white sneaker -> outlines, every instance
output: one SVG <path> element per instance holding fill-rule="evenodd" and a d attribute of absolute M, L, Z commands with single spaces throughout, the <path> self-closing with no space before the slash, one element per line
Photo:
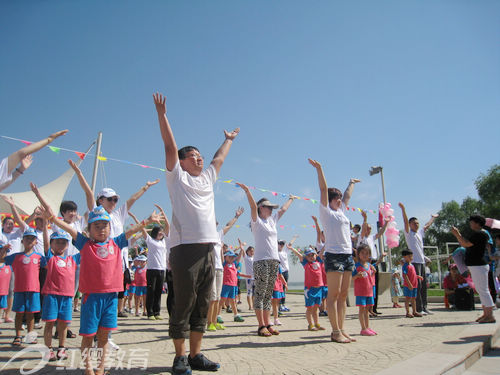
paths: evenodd
<path fill-rule="evenodd" d="M 43 324 L 40 322 L 39 322 L 35 324 L 34 327 L 35 329 L 39 329 L 43 328 Z"/>
<path fill-rule="evenodd" d="M 421 311 L 420 313 L 424 316 L 428 315 L 429 314 L 425 311 Z"/>
<path fill-rule="evenodd" d="M 26 324 L 22 324 L 21 330 L 25 330 L 27 328 Z"/>
<path fill-rule="evenodd" d="M 279 319 L 275 319 L 274 321 L 274 325 L 279 326 L 283 325 L 282 324 Z"/>
<path fill-rule="evenodd" d="M 117 351 L 121 348 L 111 339 L 108 339 L 108 344 L 110 348 L 116 351 Z"/>
<path fill-rule="evenodd" d="M 38 335 L 36 331 L 30 331 L 24 338 L 24 343 L 29 344 L 35 343 L 37 341 L 37 337 Z"/>

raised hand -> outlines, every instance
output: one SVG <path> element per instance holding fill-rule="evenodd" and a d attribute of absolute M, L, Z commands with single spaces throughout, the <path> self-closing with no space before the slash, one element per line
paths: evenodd
<path fill-rule="evenodd" d="M 439 217 L 439 214 L 432 214 L 431 216 L 432 218 L 436 218 Z"/>
<path fill-rule="evenodd" d="M 76 172 L 80 172 L 80 171 L 79 167 L 75 164 L 73 160 L 68 160 L 68 162 L 72 169 Z"/>
<path fill-rule="evenodd" d="M 457 229 L 459 228 L 457 228 L 453 226 L 452 228 L 451 226 L 451 230 L 450 230 L 453 235 L 456 236 L 456 237 L 461 235 L 459 230 Z"/>
<path fill-rule="evenodd" d="M 153 96 L 154 102 L 158 115 L 165 115 L 167 111 L 166 106 L 166 97 L 159 93 L 154 93 Z"/>
<path fill-rule="evenodd" d="M 31 153 L 30 155 L 28 155 L 21 160 L 21 166 L 23 170 L 20 172 L 23 172 L 28 169 L 31 165 L 33 160 Z"/>
<path fill-rule="evenodd" d="M 159 183 L 160 179 L 157 179 L 153 181 L 148 181 L 146 184 L 146 185 L 148 188 Z"/>
<path fill-rule="evenodd" d="M 236 217 L 240 217 L 243 213 L 244 212 L 244 208 L 242 207 L 238 207 L 238 209 L 236 211 L 235 215 Z"/>
<path fill-rule="evenodd" d="M 362 209 L 361 214 L 364 220 L 367 220 L 367 215 L 365 211 L 363 210 Z"/>
<path fill-rule="evenodd" d="M 361 181 L 360 179 L 352 178 L 350 180 L 350 184 L 355 184 L 361 182 Z"/>
<path fill-rule="evenodd" d="M 317 161 L 313 159 L 308 158 L 309 163 L 315 168 L 317 168 L 315 169 L 321 168 L 321 164 Z"/>
<path fill-rule="evenodd" d="M 15 204 L 12 197 L 8 197 L 4 195 L 0 195 L 1 198 L 10 206 L 14 206 Z"/>
<path fill-rule="evenodd" d="M 239 126 L 238 128 L 235 129 L 231 132 L 227 132 L 229 131 L 224 130 L 225 138 L 228 140 L 234 140 L 238 134 L 240 130 Z"/>
<path fill-rule="evenodd" d="M 69 130 L 67 128 L 66 130 L 62 130 L 54 133 L 48 136 L 49 143 L 51 142 L 57 138 L 66 134 Z"/>
<path fill-rule="evenodd" d="M 239 246 L 242 250 L 246 244 L 247 243 L 243 242 L 238 238 Z"/>
<path fill-rule="evenodd" d="M 404 210 L 405 210 L 405 207 L 403 203 L 399 202 L 398 204 L 401 209 Z"/>
<path fill-rule="evenodd" d="M 249 188 L 245 185 L 242 183 L 238 183 L 237 181 L 236 185 L 243 189 L 246 192 L 250 191 L 249 190 Z"/>
<path fill-rule="evenodd" d="M 156 223 L 161 224 L 161 215 L 156 213 L 154 210 L 148 219 L 148 221 L 151 223 Z"/>
<path fill-rule="evenodd" d="M 318 220 L 317 217 L 313 216 L 311 216 L 314 222 L 317 223 Z"/>

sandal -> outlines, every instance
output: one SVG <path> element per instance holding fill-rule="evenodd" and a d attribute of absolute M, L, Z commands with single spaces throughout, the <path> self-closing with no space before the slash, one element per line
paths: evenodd
<path fill-rule="evenodd" d="M 414 318 L 414 317 L 411 313 L 407 313 L 406 316 L 406 318 Z"/>
<path fill-rule="evenodd" d="M 352 342 L 341 334 L 343 333 L 339 330 L 333 330 L 331 334 L 331 341 L 337 343 L 349 343 Z M 336 338 L 333 336 L 339 336 L 342 338 Z"/>
<path fill-rule="evenodd" d="M 263 326 L 259 327 L 259 328 L 257 332 L 259 336 L 268 337 L 272 336 L 272 333 L 265 327 L 267 326 Z"/>
<path fill-rule="evenodd" d="M 22 342 L 22 337 L 20 336 L 16 336 L 13 341 L 12 344 L 12 346 L 19 346 L 17 347 L 21 346 Z"/>
<path fill-rule="evenodd" d="M 270 325 L 269 325 L 265 327 L 267 328 L 267 330 L 273 335 L 278 335 L 280 334 L 279 330 L 275 329 Z"/>
<path fill-rule="evenodd" d="M 68 328 L 67 332 L 67 336 L 65 337 L 70 338 L 76 338 L 76 334 L 75 334 L 70 330 Z"/>
<path fill-rule="evenodd" d="M 344 330 L 340 330 L 341 334 L 345 337 L 352 342 L 356 342 L 357 340 L 349 335 L 350 334 L 345 333 L 345 331 Z"/>
<path fill-rule="evenodd" d="M 496 323 L 496 319 L 492 316 L 490 317 L 484 317 L 480 320 L 477 322 L 481 324 L 488 323 Z"/>

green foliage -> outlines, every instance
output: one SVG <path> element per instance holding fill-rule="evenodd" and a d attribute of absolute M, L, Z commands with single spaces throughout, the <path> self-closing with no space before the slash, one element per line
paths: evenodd
<path fill-rule="evenodd" d="M 484 216 L 494 218 L 500 218 L 500 164 L 496 164 L 489 169 L 486 174 L 481 174 L 475 181 L 475 185 L 479 196 L 483 205 L 482 210 L 481 210 Z"/>

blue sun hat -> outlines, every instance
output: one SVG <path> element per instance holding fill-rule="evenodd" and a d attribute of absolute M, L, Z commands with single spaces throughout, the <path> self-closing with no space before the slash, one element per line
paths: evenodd
<path fill-rule="evenodd" d="M 140 255 L 134 259 L 140 261 L 145 261 L 147 260 L 146 256 L 142 255 Z"/>
<path fill-rule="evenodd" d="M 32 236 L 37 237 L 37 233 L 34 228 L 29 227 L 24 231 L 23 236 L 23 237 L 30 236 Z"/>
<path fill-rule="evenodd" d="M 70 235 L 67 232 L 60 230 L 56 231 L 54 231 L 50 236 L 50 240 L 57 239 L 63 239 L 68 241 L 72 240 L 71 239 Z"/>
<path fill-rule="evenodd" d="M 108 222 L 112 220 L 111 219 L 109 215 L 105 209 L 101 206 L 97 206 L 90 212 L 88 218 L 88 222 L 89 224 L 97 221 L 104 221 Z"/>
<path fill-rule="evenodd" d="M 314 249 L 310 248 L 309 248 L 305 251 L 304 255 L 305 254 L 306 256 L 312 254 L 316 254 L 316 251 Z"/>
<path fill-rule="evenodd" d="M 236 257 L 236 254 L 231 250 L 227 251 L 224 255 L 225 256 L 229 256 Z"/>

